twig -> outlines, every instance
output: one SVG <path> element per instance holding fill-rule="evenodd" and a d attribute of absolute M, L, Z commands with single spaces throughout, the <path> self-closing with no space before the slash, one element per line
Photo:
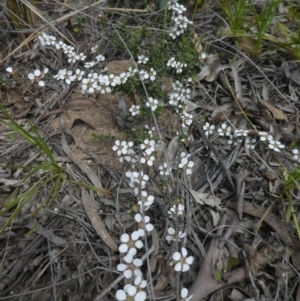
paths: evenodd
<path fill-rule="evenodd" d="M 233 182 L 229 171 L 226 167 L 226 165 L 218 152 L 215 147 L 210 141 L 205 134 L 205 133 L 198 122 L 194 121 L 193 124 L 196 127 L 200 134 L 202 138 L 208 146 L 218 158 L 221 165 L 224 173 L 233 191 L 235 191 L 235 186 Z"/>
<path fill-rule="evenodd" d="M 248 259 L 247 258 L 245 250 L 242 249 L 241 252 L 243 256 L 245 262 L 246 270 L 248 277 L 253 288 L 255 292 L 255 301 L 259 301 L 260 292 L 259 291 L 255 284 L 251 270 Z"/>
<path fill-rule="evenodd" d="M 92 300 L 94 301 L 98 301 L 102 299 L 108 292 L 124 278 L 124 275 L 121 275 L 116 279 L 94 299 Z M 154 251 L 154 247 L 152 246 L 147 253 L 144 254 L 141 258 L 142 262 L 143 261 L 148 258 L 150 254 Z"/>

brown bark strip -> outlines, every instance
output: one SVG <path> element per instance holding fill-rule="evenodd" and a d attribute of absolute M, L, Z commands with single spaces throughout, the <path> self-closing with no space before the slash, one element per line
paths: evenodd
<path fill-rule="evenodd" d="M 277 232 L 279 236 L 287 245 L 291 245 L 295 250 L 300 251 L 300 240 L 295 237 L 292 236 L 291 231 L 288 227 L 288 224 L 280 219 L 279 217 L 274 214 L 270 212 L 266 215 L 265 214 L 267 208 L 245 201 L 244 200 L 243 212 L 261 219 L 261 218 L 271 227 Z M 233 203 L 226 204 L 226 207 L 233 208 L 236 206 L 235 202 L 231 202 Z"/>
<path fill-rule="evenodd" d="M 118 250 L 118 247 L 109 234 L 93 202 L 93 201 L 87 191 L 82 186 L 81 190 L 81 194 L 83 206 L 96 232 L 107 246 L 111 248 L 111 250 L 116 251 Z"/>

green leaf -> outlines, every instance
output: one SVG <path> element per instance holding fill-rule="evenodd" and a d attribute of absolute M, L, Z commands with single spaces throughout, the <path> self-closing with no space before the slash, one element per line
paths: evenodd
<path fill-rule="evenodd" d="M 160 10 L 165 9 L 165 8 L 167 4 L 167 0 L 160 0 L 159 3 L 159 8 Z"/>
<path fill-rule="evenodd" d="M 239 264 L 239 259 L 235 257 L 230 257 L 227 264 L 226 271 L 227 272 L 231 270 L 232 268 L 238 264 Z"/>
<path fill-rule="evenodd" d="M 223 275 L 223 273 L 219 271 L 215 271 L 214 274 L 216 280 L 221 280 Z"/>

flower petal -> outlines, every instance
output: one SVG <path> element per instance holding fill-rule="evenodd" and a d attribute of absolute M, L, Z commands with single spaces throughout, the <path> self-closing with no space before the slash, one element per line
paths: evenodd
<path fill-rule="evenodd" d="M 130 270 L 125 270 L 123 274 L 125 278 L 129 279 L 130 278 L 132 277 L 132 271 Z"/>
<path fill-rule="evenodd" d="M 124 261 L 127 263 L 132 263 L 133 259 L 133 256 L 131 254 L 127 254 L 124 258 Z"/>
<path fill-rule="evenodd" d="M 190 266 L 186 263 L 184 263 L 182 267 L 182 272 L 185 272 L 189 270 L 190 268 Z"/>
<path fill-rule="evenodd" d="M 136 259 L 133 260 L 133 264 L 137 267 L 143 266 L 142 265 L 143 263 L 141 259 L 136 258 Z"/>
<path fill-rule="evenodd" d="M 142 241 L 139 240 L 135 242 L 135 244 L 136 248 L 140 249 L 141 248 L 144 246 Z"/>
<path fill-rule="evenodd" d="M 121 253 L 126 253 L 128 250 L 128 246 L 125 244 L 121 244 L 119 247 L 120 254 Z M 135 255 L 134 253 L 133 257 Z"/>
<path fill-rule="evenodd" d="M 175 266 L 174 268 L 176 272 L 177 270 L 178 272 L 181 271 L 182 267 L 181 263 L 179 261 Z"/>
<path fill-rule="evenodd" d="M 120 239 L 123 243 L 127 243 L 129 240 L 129 235 L 127 233 L 123 233 L 125 234 L 122 234 L 121 239 Z"/>
<path fill-rule="evenodd" d="M 136 294 L 137 290 L 135 286 L 130 285 L 127 289 L 127 291 L 128 295 L 133 296 Z"/>
<path fill-rule="evenodd" d="M 127 265 L 125 264 L 118 264 L 117 269 L 118 271 L 122 272 L 126 270 L 127 269 Z"/>
<path fill-rule="evenodd" d="M 122 290 L 118 290 L 116 294 L 116 298 L 118 301 L 122 301 L 126 299 L 126 293 Z"/>
<path fill-rule="evenodd" d="M 134 298 L 135 301 L 142 301 L 146 300 L 146 293 L 143 291 L 141 291 L 137 293 Z"/>
<path fill-rule="evenodd" d="M 173 257 L 172 255 L 173 260 L 178 261 L 181 259 L 181 254 L 178 252 L 174 252 Z"/>
<path fill-rule="evenodd" d="M 190 266 L 193 262 L 193 258 L 194 260 L 193 256 L 188 256 L 190 257 L 186 258 L 186 264 L 187 262 Z"/>
<path fill-rule="evenodd" d="M 188 295 L 188 290 L 185 288 L 184 287 L 181 291 L 181 298 L 186 298 Z"/>

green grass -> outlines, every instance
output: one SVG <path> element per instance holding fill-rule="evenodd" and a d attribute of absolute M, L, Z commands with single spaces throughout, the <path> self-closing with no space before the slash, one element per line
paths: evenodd
<path fill-rule="evenodd" d="M 281 1 L 279 0 L 270 0 L 266 2 L 261 11 L 259 11 L 251 1 L 243 0 L 233 1 L 235 0 L 226 0 L 218 2 L 229 24 L 229 35 L 236 40 L 237 43 L 242 49 L 253 57 L 257 57 L 266 51 L 275 49 L 279 50 L 282 49 L 289 53 L 293 58 L 298 59 L 300 58 L 300 54 L 299 50 L 300 46 L 300 32 L 299 23 L 296 19 L 294 22 L 298 26 L 296 31 L 293 31 L 283 24 L 278 17 L 285 17 L 278 13 L 278 8 Z M 286 17 L 290 18 L 293 22 L 294 14 L 288 13 Z M 271 28 L 277 28 L 275 30 Z"/>
<path fill-rule="evenodd" d="M 289 222 L 292 217 L 296 230 L 297 234 L 300 240 L 300 228 L 297 213 L 293 196 L 294 192 L 297 195 L 296 191 L 300 191 L 300 165 L 299 167 L 294 170 L 295 171 L 289 172 L 286 168 L 283 173 L 282 171 L 283 189 L 283 197 L 287 199 L 288 203 L 288 207 L 286 213 L 286 221 Z"/>
<path fill-rule="evenodd" d="M 104 193 L 110 193 L 106 190 L 97 188 L 91 185 L 74 181 L 69 176 L 68 171 L 57 163 L 53 154 L 46 142 L 40 135 L 33 125 L 29 121 L 30 127 L 30 131 L 26 130 L 18 124 L 2 105 L 0 105 L 0 111 L 6 118 L 1 118 L 0 121 L 14 131 L 18 136 L 23 138 L 30 142 L 33 147 L 35 147 L 40 156 L 44 157 L 44 162 L 26 167 L 25 171 L 27 172 L 19 185 L 14 190 L 5 202 L 2 208 L 0 208 L 0 216 L 8 216 L 7 220 L 0 230 L 0 234 L 11 224 L 14 218 L 18 216 L 22 209 L 29 201 L 34 199 L 37 194 L 46 186 L 49 192 L 36 210 L 32 213 L 32 217 L 35 217 L 43 208 L 51 208 L 59 193 L 63 188 L 64 182 L 67 181 L 73 185 L 82 186 L 86 188 Z M 32 183 L 30 187 L 24 191 L 21 188 L 23 183 L 24 185 L 29 178 Z"/>

